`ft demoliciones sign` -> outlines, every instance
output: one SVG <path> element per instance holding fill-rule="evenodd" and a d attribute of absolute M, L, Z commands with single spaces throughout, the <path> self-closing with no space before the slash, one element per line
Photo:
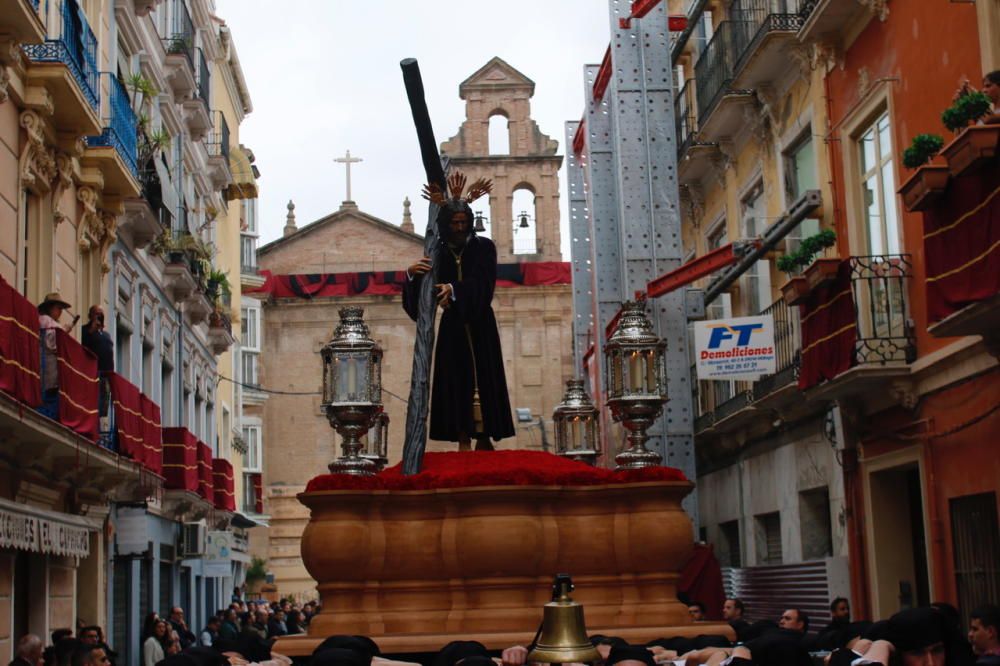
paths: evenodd
<path fill-rule="evenodd" d="M 770 314 L 751 317 L 733 318 L 698 322 L 694 323 L 697 375 L 699 380 L 753 380 L 776 371 L 773 318 Z"/>

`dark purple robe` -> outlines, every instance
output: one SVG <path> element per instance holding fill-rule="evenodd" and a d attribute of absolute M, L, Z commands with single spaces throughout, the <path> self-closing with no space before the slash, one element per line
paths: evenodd
<path fill-rule="evenodd" d="M 462 280 L 458 279 L 457 264 L 450 250 L 445 245 L 438 248 L 435 263 L 437 270 L 437 283 L 453 283 L 455 300 L 442 313 L 438 330 L 433 371 L 429 438 L 441 441 L 458 441 L 460 432 L 475 438 L 472 407 L 474 383 L 477 379 L 485 429 L 484 434 L 495 440 L 513 436 L 514 430 L 497 325 L 491 303 L 496 281 L 497 258 L 495 245 L 490 239 L 471 235 L 461 255 Z M 421 276 L 416 276 L 403 287 L 403 308 L 414 321 L 417 316 Z M 476 375 L 474 380 L 472 361 L 474 356 Z"/>

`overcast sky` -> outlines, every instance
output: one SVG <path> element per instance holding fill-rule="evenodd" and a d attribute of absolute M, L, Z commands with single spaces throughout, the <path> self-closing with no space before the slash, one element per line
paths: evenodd
<path fill-rule="evenodd" d="M 289 198 L 295 202 L 299 227 L 337 210 L 345 196 L 345 167 L 332 161 L 347 150 L 365 161 L 352 167 L 352 195 L 361 210 L 397 224 L 401 221 L 403 197 L 413 201 L 414 223 L 420 233 L 426 225 L 426 206 L 419 196 L 424 174 L 398 62 L 405 57 L 417 57 L 438 144 L 455 134 L 464 118 L 464 104 L 458 96 L 458 84 L 496 55 L 536 82 L 531 111 L 541 130 L 559 142 L 559 153 L 565 156 L 564 121 L 581 117 L 583 109 L 583 64 L 600 62 L 609 41 L 608 0 L 216 0 L 218 16 L 230 26 L 255 108 L 240 127 L 240 141 L 253 150 L 259 170 L 261 243 L 281 235 Z M 568 260 L 565 164 L 560 172 L 564 260 Z"/>

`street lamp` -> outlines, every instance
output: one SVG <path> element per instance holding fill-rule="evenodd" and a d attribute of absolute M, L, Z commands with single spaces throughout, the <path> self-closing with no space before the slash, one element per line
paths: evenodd
<path fill-rule="evenodd" d="M 618 325 L 605 347 L 606 387 L 607 403 L 616 422 L 620 421 L 629 432 L 627 437 L 628 447 L 616 456 L 617 470 L 636 469 L 660 465 L 662 458 L 658 453 L 646 449 L 647 430 L 661 414 L 663 404 L 667 401 L 666 376 L 664 360 L 665 343 L 656 335 L 646 314 L 644 301 L 630 301 L 623 304 Z"/>
<path fill-rule="evenodd" d="M 558 455 L 594 465 L 600 452 L 599 440 L 597 434 L 598 411 L 585 389 L 583 379 L 568 379 L 566 383 L 566 392 L 561 403 L 553 410 L 553 417 L 557 451 Z"/>
<path fill-rule="evenodd" d="M 339 309 L 340 320 L 333 337 L 321 350 L 324 368 L 323 381 L 323 406 L 330 424 L 343 438 L 342 447 L 343 455 L 329 465 L 330 472 L 368 476 L 375 473 L 375 464 L 359 455 L 362 445 L 360 437 L 367 432 L 376 416 L 382 412 L 381 391 L 381 371 L 382 351 L 379 345 L 370 338 L 369 330 L 363 320 L 363 308 L 352 306 Z"/>

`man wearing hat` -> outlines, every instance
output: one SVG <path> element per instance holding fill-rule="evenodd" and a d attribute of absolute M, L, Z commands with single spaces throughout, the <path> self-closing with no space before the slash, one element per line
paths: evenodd
<path fill-rule="evenodd" d="M 43 405 L 40 411 L 50 412 L 54 419 L 58 391 L 58 373 L 56 355 L 56 328 L 62 328 L 68 333 L 78 321 L 79 315 L 75 316 L 70 324 L 64 325 L 59 323 L 63 310 L 72 308 L 70 304 L 62 298 L 58 291 L 47 294 L 42 302 L 38 307 L 41 338 L 41 354 L 42 368 L 41 385 L 43 396 Z"/>

